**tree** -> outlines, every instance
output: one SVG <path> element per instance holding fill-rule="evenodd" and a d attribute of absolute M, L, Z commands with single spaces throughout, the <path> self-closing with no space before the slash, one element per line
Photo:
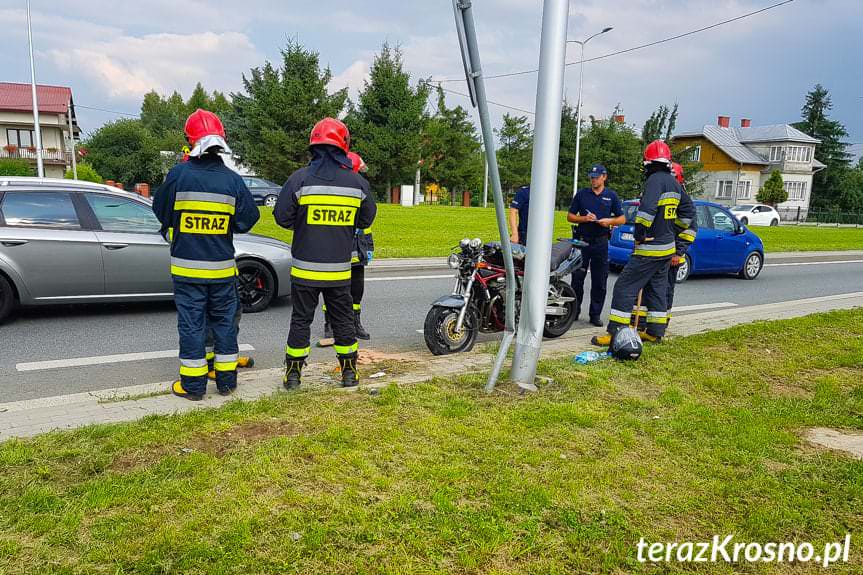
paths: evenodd
<path fill-rule="evenodd" d="M 78 180 L 103 184 L 103 179 L 89 163 L 81 162 L 76 165 L 77 177 Z M 66 170 L 64 177 L 66 179 L 74 179 L 74 171 L 70 168 Z"/>
<path fill-rule="evenodd" d="M 570 106 L 568 102 L 564 101 L 561 114 L 561 122 L 559 152 L 558 173 L 556 195 L 556 202 L 559 207 L 565 209 L 569 207 L 573 193 L 573 187 L 575 171 L 574 167 L 577 129 L 577 108 Z M 581 173 L 587 170 L 581 169 L 579 175 L 579 182 L 586 182 L 586 177 Z M 583 155 L 579 160 L 582 166 L 586 166 Z"/>
<path fill-rule="evenodd" d="M 787 191 L 785 190 L 781 172 L 777 170 L 774 170 L 756 196 L 758 202 L 774 206 L 787 201 L 788 197 Z"/>
<path fill-rule="evenodd" d="M 104 125 L 93 133 L 83 144 L 87 151 L 87 160 L 97 172 L 106 178 L 130 185 L 144 182 L 155 186 L 161 184 L 164 178 L 161 166 L 159 148 L 155 139 L 139 120 L 131 119 L 121 119 Z"/>
<path fill-rule="evenodd" d="M 841 191 L 840 204 L 843 210 L 858 213 L 863 212 L 863 158 L 861 158 L 855 167 L 846 171 L 841 187 Z"/>
<path fill-rule="evenodd" d="M 244 93 L 232 93 L 232 108 L 226 116 L 226 127 L 231 147 L 236 155 L 259 175 L 277 182 L 285 182 L 290 174 L 308 163 L 308 139 L 313 126 L 324 117 L 337 117 L 343 111 L 347 97 L 346 88 L 329 95 L 327 87 L 333 76 L 329 68 L 321 69 L 319 53 L 303 48 L 297 41 L 290 41 L 281 52 L 281 65 L 277 67 L 269 62 L 243 76 Z"/>
<path fill-rule="evenodd" d="M 703 172 L 704 164 L 693 159 L 694 146 L 689 146 L 675 145 L 671 143 L 672 155 L 672 160 L 682 165 L 684 172 L 684 177 L 687 194 L 693 198 L 701 196 L 704 192 L 704 188 L 706 176 Z"/>
<path fill-rule="evenodd" d="M 0 176 L 36 176 L 36 172 L 35 167 L 26 160 L 22 159 L 10 158 L 12 159 L 0 159 Z"/>
<path fill-rule="evenodd" d="M 186 143 L 184 132 L 184 125 L 188 116 L 198 108 L 204 109 L 215 113 L 223 119 L 232 106 L 225 95 L 217 91 L 210 94 L 198 83 L 187 101 L 183 101 L 182 95 L 175 91 L 168 97 L 163 97 L 153 90 L 144 96 L 141 108 L 141 121 L 143 125 L 154 137 L 160 150 L 180 152 Z"/>
<path fill-rule="evenodd" d="M 505 113 L 503 117 L 503 124 L 497 132 L 499 139 L 499 146 L 497 153 L 502 190 L 512 195 L 518 187 L 530 184 L 533 147 L 533 130 L 526 116 L 515 117 Z"/>
<path fill-rule="evenodd" d="M 815 153 L 816 158 L 828 166 L 814 175 L 812 187 L 811 202 L 811 209 L 829 210 L 841 208 L 842 184 L 850 164 L 850 156 L 847 151 L 848 144 L 842 140 L 848 136 L 847 130 L 841 123 L 830 119 L 828 114 L 832 107 L 832 102 L 828 91 L 818 83 L 807 95 L 801 111 L 803 120 L 793 126 L 805 133 L 819 140 Z"/>
<path fill-rule="evenodd" d="M 597 119 L 590 116 L 590 124 L 586 130 L 582 132 L 581 154 L 580 163 L 583 168 L 596 163 L 604 165 L 608 171 L 608 186 L 616 191 L 623 200 L 640 196 L 643 180 L 642 151 L 641 140 L 632 127 L 614 120 L 613 117 L 619 114 L 619 108 L 616 108 L 609 119 Z"/>
<path fill-rule="evenodd" d="M 393 185 L 408 181 L 413 182 L 416 168 L 421 155 L 422 133 L 427 120 L 425 113 L 430 88 L 426 82 L 420 82 L 415 88 L 410 85 L 410 76 L 404 69 L 401 49 L 384 44 L 372 64 L 369 80 L 365 82 L 356 106 L 352 106 L 346 120 L 351 131 L 354 148 L 364 159 L 369 166 L 368 177 L 374 188 L 380 193 L 388 194 Z"/>
<path fill-rule="evenodd" d="M 669 142 L 675 129 L 678 116 L 678 103 L 675 103 L 671 109 L 664 105 L 662 105 L 654 112 L 650 116 L 643 126 L 641 137 L 642 144 L 646 146 L 650 142 L 659 139 Z"/>
<path fill-rule="evenodd" d="M 437 111 L 427 122 L 422 143 L 422 156 L 426 178 L 448 189 L 453 197 L 463 190 L 478 190 L 481 181 L 483 168 L 480 145 L 476 129 L 467 112 L 463 107 L 447 108 L 443 89 L 437 88 Z"/>

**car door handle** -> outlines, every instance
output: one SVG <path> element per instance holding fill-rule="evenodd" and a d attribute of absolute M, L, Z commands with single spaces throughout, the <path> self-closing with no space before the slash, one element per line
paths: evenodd
<path fill-rule="evenodd" d="M 106 243 L 102 245 L 107 249 L 113 251 L 120 250 L 125 248 L 128 247 L 128 244 L 120 243 Z"/>
<path fill-rule="evenodd" d="M 24 245 L 30 242 L 27 240 L 19 240 L 0 240 L 0 244 L 6 247 L 12 247 Z"/>

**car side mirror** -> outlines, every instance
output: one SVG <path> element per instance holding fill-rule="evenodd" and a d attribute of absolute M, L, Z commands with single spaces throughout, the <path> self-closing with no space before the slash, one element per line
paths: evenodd
<path fill-rule="evenodd" d="M 744 234 L 746 230 L 744 225 L 738 221 L 736 224 L 735 233 L 736 235 L 740 235 Z"/>

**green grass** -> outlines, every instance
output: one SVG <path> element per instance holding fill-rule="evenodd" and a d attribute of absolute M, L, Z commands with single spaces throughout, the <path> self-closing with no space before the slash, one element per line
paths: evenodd
<path fill-rule="evenodd" d="M 863 555 L 858 536 L 863 528 L 863 462 L 804 446 L 797 435 L 806 426 L 863 429 L 863 309 L 730 329 L 653 346 L 637 364 L 606 362 L 578 368 L 565 359 L 543 362 L 539 371 L 556 382 L 535 395 L 522 397 L 505 388 L 490 398 L 481 391 L 483 376 L 385 390 L 379 395 L 306 392 L 170 417 L 150 417 L 138 423 L 90 428 L 0 444 L 0 573 L 213 574 L 482 573 L 787 573 L 822 572 L 814 566 L 642 565 L 635 560 L 637 541 L 707 541 L 714 535 L 734 534 L 737 541 L 808 541 L 818 545 L 852 534 L 852 565 L 834 566 L 832 573 L 860 573 Z"/>
<path fill-rule="evenodd" d="M 478 237 L 485 241 L 496 241 L 500 239 L 494 209 L 435 206 L 421 206 L 410 208 L 388 204 L 380 204 L 373 230 L 376 247 L 375 256 L 379 258 L 393 258 L 447 256 L 461 239 Z M 275 237 L 290 242 L 293 233 L 276 225 L 268 208 L 261 208 L 261 220 L 253 231 L 259 234 Z M 570 225 L 566 223 L 566 213 L 556 212 L 556 237 L 571 237 Z"/>
<path fill-rule="evenodd" d="M 755 227 L 750 229 L 760 237 L 764 243 L 766 252 L 829 251 L 863 250 L 863 228 L 810 227 L 806 226 L 779 226 L 777 227 Z"/>
<path fill-rule="evenodd" d="M 423 206 L 409 208 L 388 204 L 380 204 L 377 219 L 373 227 L 376 246 L 376 258 L 396 258 L 446 256 L 463 237 L 479 237 L 485 241 L 499 241 L 494 209 L 435 206 Z M 863 229 L 845 228 L 819 228 L 784 226 L 775 228 L 761 227 L 751 228 L 762 238 L 767 252 L 848 250 L 863 249 Z M 261 208 L 261 220 L 253 232 L 290 242 L 293 233 L 276 225 L 268 208 Z M 555 237 L 570 237 L 570 225 L 566 223 L 566 212 L 555 212 Z"/>

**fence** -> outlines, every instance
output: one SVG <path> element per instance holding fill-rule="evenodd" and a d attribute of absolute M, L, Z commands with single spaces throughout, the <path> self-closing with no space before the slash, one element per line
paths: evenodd
<path fill-rule="evenodd" d="M 777 209 L 783 224 L 793 223 L 800 224 L 810 224 L 814 225 L 823 224 L 845 225 L 852 226 L 863 226 L 863 213 L 855 213 L 832 211 L 817 211 L 799 207 L 795 208 Z"/>
<path fill-rule="evenodd" d="M 35 161 L 37 158 L 36 148 L 22 148 L 11 146 L 5 146 L 0 149 L 0 159 L 23 159 Z M 50 162 L 58 162 L 71 164 L 71 152 L 54 149 L 43 149 L 42 152 L 43 161 Z"/>

